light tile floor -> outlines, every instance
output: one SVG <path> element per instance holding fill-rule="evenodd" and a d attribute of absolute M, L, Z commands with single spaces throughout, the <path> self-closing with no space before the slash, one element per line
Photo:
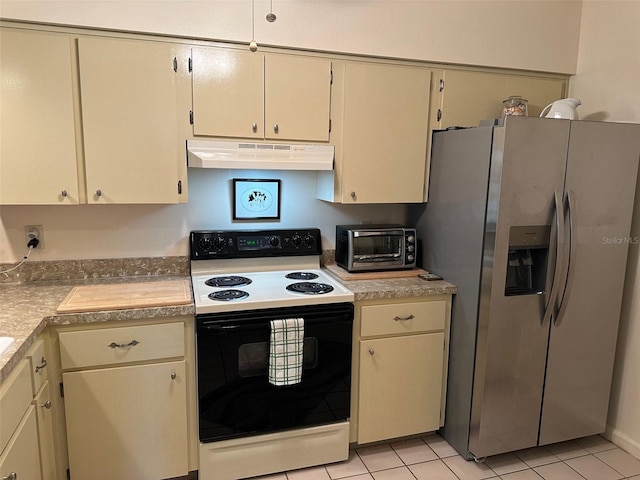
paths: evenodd
<path fill-rule="evenodd" d="M 350 451 L 349 459 L 343 462 L 260 477 L 253 480 L 480 480 L 490 479 L 497 480 L 640 480 L 640 460 L 600 436 L 587 437 L 582 439 L 490 457 L 483 463 L 466 461 L 442 438 L 435 433 L 424 437 L 367 447 L 360 447 Z"/>

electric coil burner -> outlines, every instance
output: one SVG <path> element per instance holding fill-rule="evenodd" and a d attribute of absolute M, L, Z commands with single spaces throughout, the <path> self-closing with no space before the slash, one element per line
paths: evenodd
<path fill-rule="evenodd" d="M 353 314 L 353 293 L 320 268 L 321 238 L 319 229 L 296 230 L 214 231 L 193 231 L 190 235 L 190 258 L 196 317 L 198 428 L 200 442 L 199 475 L 200 480 L 227 480 L 250 477 L 348 459 Z M 301 317 L 304 325 L 300 382 L 289 385 L 273 385 L 269 382 L 271 331 L 273 321 Z M 242 461 L 247 448 L 251 449 L 251 462 Z"/>
<path fill-rule="evenodd" d="M 320 295 L 328 293 L 333 291 L 333 286 L 322 283 L 312 282 L 300 282 L 287 285 L 286 289 L 290 291 L 310 295 Z"/>

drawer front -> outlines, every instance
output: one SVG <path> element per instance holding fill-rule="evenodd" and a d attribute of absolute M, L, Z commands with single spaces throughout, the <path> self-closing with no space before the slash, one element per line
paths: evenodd
<path fill-rule="evenodd" d="M 173 358 L 184 356 L 184 326 L 182 322 L 174 323 L 77 331 L 59 333 L 62 370 L 88 367 Z"/>
<path fill-rule="evenodd" d="M 8 442 L 22 418 L 24 413 L 30 405 L 33 397 L 31 390 L 32 389 L 29 368 L 29 362 L 26 360 L 21 360 L 11 375 L 0 387 L 0 453 L 4 450 Z"/>
<path fill-rule="evenodd" d="M 40 338 L 30 350 L 28 356 L 30 364 L 30 368 L 32 381 L 32 395 L 36 395 L 47 378 L 47 361 L 45 356 L 44 341 Z"/>
<path fill-rule="evenodd" d="M 444 330 L 446 317 L 446 301 L 433 301 L 431 302 L 421 302 L 363 306 L 361 320 L 361 336 L 365 337 L 385 335 L 424 333 Z"/>

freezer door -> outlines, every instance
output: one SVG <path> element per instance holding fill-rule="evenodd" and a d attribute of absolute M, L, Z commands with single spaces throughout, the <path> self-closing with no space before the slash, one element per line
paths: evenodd
<path fill-rule="evenodd" d="M 553 264 L 547 269 L 542 293 L 506 294 L 512 227 L 526 226 L 552 226 L 555 222 L 554 194 L 562 195 L 570 122 L 566 120 L 554 120 L 526 117 L 508 117 L 504 127 L 495 128 L 490 178 L 483 260 L 469 448 L 474 457 L 482 457 L 534 446 L 537 444 L 549 327 L 550 321 L 542 322 L 551 285 L 550 278 L 554 272 Z M 548 261 L 554 262 L 556 229 L 547 230 L 547 237 L 552 239 L 548 249 Z M 542 228 L 533 231 L 546 231 Z"/>
<path fill-rule="evenodd" d="M 566 285 L 558 317 L 551 328 L 547 373 L 539 441 L 542 445 L 604 432 L 608 406 L 627 256 L 630 230 L 640 152 L 640 125 L 573 121 L 571 127 L 566 181 L 567 223 L 571 237 L 571 252 Z"/>

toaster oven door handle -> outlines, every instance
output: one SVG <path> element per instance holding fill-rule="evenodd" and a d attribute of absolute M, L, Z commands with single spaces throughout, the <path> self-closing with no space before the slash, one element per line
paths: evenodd
<path fill-rule="evenodd" d="M 382 230 L 380 231 L 354 231 L 353 236 L 357 238 L 358 237 L 381 236 L 404 236 L 404 230 Z"/>

